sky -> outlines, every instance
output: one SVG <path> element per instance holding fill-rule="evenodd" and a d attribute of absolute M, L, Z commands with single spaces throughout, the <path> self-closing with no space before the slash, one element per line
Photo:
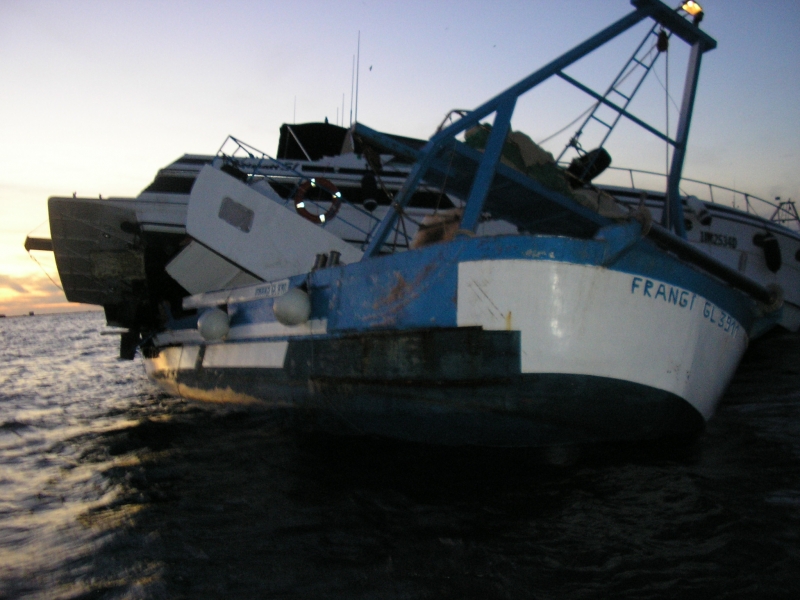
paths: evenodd
<path fill-rule="evenodd" d="M 274 155 L 281 123 L 321 121 L 350 125 L 354 57 L 360 40 L 357 120 L 375 129 L 418 138 L 429 138 L 451 108 L 472 109 L 634 9 L 627 0 L 478 0 L 202 1 L 162 0 L 88 1 L 0 0 L 0 314 L 10 315 L 90 308 L 68 304 L 56 285 L 57 273 L 51 253 L 24 251 L 25 235 L 48 237 L 47 198 L 51 196 L 135 196 L 152 181 L 156 171 L 185 153 L 214 154 L 229 134 Z M 705 0 L 702 27 L 719 45 L 703 58 L 684 175 L 747 191 L 762 198 L 800 199 L 800 2 L 793 0 Z M 539 142 L 564 127 L 593 104 L 589 97 L 555 80 L 521 98 L 511 125 Z M 687 54 L 684 44 L 674 39 L 666 61 L 661 60 L 631 106 L 631 111 L 664 131 L 669 107 L 669 131 L 674 134 Z M 601 93 L 625 63 L 648 29 L 643 24 L 567 71 Z M 665 144 L 624 124 L 614 132 L 608 146 L 616 166 L 664 171 Z M 544 146 L 557 155 L 570 130 Z"/>

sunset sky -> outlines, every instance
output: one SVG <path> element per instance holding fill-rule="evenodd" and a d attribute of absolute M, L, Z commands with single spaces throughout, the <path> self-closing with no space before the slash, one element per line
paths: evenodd
<path fill-rule="evenodd" d="M 0 4 L 0 315 L 75 309 L 44 273 L 58 279 L 52 254 L 35 252 L 42 270 L 22 248 L 26 234 L 47 237 L 47 198 L 54 195 L 135 196 L 151 181 L 157 170 L 185 153 L 214 154 L 229 133 L 274 154 L 281 123 L 329 120 L 349 124 L 352 61 L 361 32 L 358 120 L 373 128 L 413 137 L 429 138 L 450 108 L 473 108 L 633 9 L 627 0 L 421 1 L 183 1 L 173 0 L 83 1 L 3 0 Z M 704 58 L 684 175 L 742 189 L 765 198 L 800 198 L 800 3 L 795 0 L 705 0 L 703 29 L 719 42 Z M 511 125 L 538 141 L 561 129 L 592 104 L 589 97 L 556 82 L 521 100 Z M 643 26 L 568 71 L 601 91 L 611 82 L 648 27 Z M 663 171 L 665 144 L 625 127 L 616 132 L 609 147 L 615 165 Z M 663 129 L 665 121 L 665 91 L 655 79 L 646 85 L 632 110 Z M 679 105 L 687 50 L 677 40 L 670 49 L 668 88 Z M 673 135 L 678 111 L 672 105 L 669 124 Z M 663 83 L 667 79 L 663 61 L 655 71 Z M 558 153 L 563 136 L 545 147 Z"/>

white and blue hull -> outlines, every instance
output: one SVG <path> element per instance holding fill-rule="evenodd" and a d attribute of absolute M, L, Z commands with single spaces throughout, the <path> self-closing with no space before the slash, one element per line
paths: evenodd
<path fill-rule="evenodd" d="M 421 250 L 311 273 L 305 283 L 314 308 L 309 322 L 292 328 L 278 324 L 272 312 L 272 297 L 228 302 L 231 329 L 224 342 L 206 342 L 192 329 L 163 332 L 146 362 L 149 375 L 173 393 L 198 400 L 295 407 L 304 414 L 304 422 L 327 430 L 380 435 L 427 443 L 538 446 L 618 439 L 647 439 L 698 434 L 714 411 L 745 350 L 752 321 L 751 300 L 642 242 L 609 267 L 602 264 L 608 250 L 606 242 L 542 236 L 510 236 L 462 240 Z"/>

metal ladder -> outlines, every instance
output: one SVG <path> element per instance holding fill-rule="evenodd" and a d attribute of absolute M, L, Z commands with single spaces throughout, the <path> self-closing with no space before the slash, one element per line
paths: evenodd
<path fill-rule="evenodd" d="M 661 53 L 659 46 L 659 37 L 667 35 L 659 23 L 655 23 L 606 91 L 598 100 L 591 112 L 583 122 L 577 131 L 564 148 L 556 160 L 560 162 L 571 147 L 580 155 L 585 152 L 580 143 L 580 138 L 591 121 L 595 121 L 607 129 L 597 148 L 602 148 L 621 117 L 625 114 L 630 103 L 654 65 Z M 616 114 L 612 122 L 608 123 L 596 115 L 601 106 L 609 106 Z M 624 93 L 621 88 L 634 73 L 638 74 L 638 79 L 629 93 Z M 622 99 L 621 106 L 609 100 L 609 96 Z M 571 83 L 575 81 L 560 71 L 558 75 Z"/>

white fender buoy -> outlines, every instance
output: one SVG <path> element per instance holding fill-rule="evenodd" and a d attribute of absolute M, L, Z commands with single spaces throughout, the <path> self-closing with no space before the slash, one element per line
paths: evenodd
<path fill-rule="evenodd" d="M 207 341 L 219 341 L 225 338 L 230 329 L 229 318 L 226 312 L 218 308 L 214 308 L 204 312 L 198 319 L 197 327 L 203 339 Z"/>
<path fill-rule="evenodd" d="M 292 326 L 304 323 L 309 319 L 311 312 L 311 303 L 308 294 L 299 288 L 293 288 L 283 295 L 275 298 L 273 305 L 273 311 L 278 321 L 283 325 Z"/>

